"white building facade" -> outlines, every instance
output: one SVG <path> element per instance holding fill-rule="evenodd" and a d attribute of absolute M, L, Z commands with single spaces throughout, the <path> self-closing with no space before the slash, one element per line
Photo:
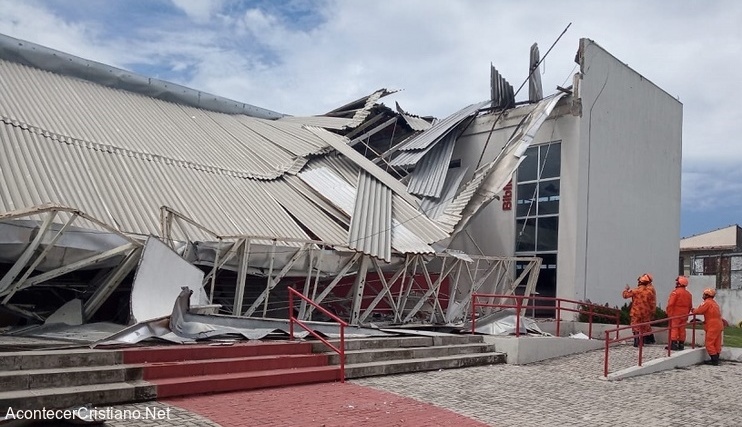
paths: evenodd
<path fill-rule="evenodd" d="M 543 262 L 536 291 L 541 295 L 621 306 L 623 302 L 621 292 L 625 284 L 635 285 L 636 278 L 647 271 L 653 275 L 660 306 L 673 287 L 678 268 L 678 240 L 680 228 L 682 121 L 682 103 L 588 39 L 581 39 L 577 58 L 581 70 L 575 75 L 571 94 L 563 98 L 537 133 L 509 187 L 471 222 L 468 229 L 452 242 L 451 247 L 471 253 L 540 256 Z M 530 108 L 526 106 L 478 117 L 457 142 L 453 164 L 468 168 L 464 181 L 468 180 L 477 168 L 495 157 Z"/>

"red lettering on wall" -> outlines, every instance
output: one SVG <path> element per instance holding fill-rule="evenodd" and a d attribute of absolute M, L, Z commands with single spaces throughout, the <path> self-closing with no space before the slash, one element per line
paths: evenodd
<path fill-rule="evenodd" d="M 512 209 L 512 180 L 508 182 L 508 183 L 504 188 L 504 193 L 502 199 L 502 210 L 507 211 L 508 211 Z"/>

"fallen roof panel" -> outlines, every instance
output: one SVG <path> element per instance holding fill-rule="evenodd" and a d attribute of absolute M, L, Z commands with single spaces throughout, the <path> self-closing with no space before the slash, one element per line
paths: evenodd
<path fill-rule="evenodd" d="M 360 171 L 359 175 L 356 195 L 348 238 L 348 247 L 390 262 L 391 260 L 392 224 L 392 193 L 390 189 L 382 184 L 365 171 Z"/>
<path fill-rule="evenodd" d="M 435 197 L 440 197 L 449 167 L 456 141 L 455 135 L 449 134 L 422 158 L 417 164 L 413 172 L 409 175 L 410 179 L 408 183 L 408 191 L 413 194 L 420 196 Z"/>
<path fill-rule="evenodd" d="M 404 151 L 425 149 L 435 142 L 468 117 L 477 114 L 479 110 L 490 104 L 490 100 L 470 105 L 439 121 L 426 131 L 421 133 L 410 139 L 399 147 L 399 150 Z M 392 162 L 393 166 L 396 163 Z"/>

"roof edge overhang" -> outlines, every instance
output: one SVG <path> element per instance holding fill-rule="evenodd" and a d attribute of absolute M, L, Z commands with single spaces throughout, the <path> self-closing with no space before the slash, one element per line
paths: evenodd
<path fill-rule="evenodd" d="M 26 41 L 0 34 L 0 58 L 5 60 L 59 74 L 93 82 L 108 87 L 127 91 L 173 103 L 185 105 L 211 111 L 229 114 L 241 114 L 253 117 L 272 120 L 285 116 L 284 114 L 186 87 L 178 84 L 144 76 L 129 71 L 79 57 Z"/>

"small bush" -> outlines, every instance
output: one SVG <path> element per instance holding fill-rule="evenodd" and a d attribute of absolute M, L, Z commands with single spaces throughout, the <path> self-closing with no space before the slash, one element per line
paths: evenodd
<path fill-rule="evenodd" d="M 652 319 L 653 320 L 667 319 L 667 314 L 664 310 L 659 307 L 656 307 L 654 315 Z M 667 326 L 667 321 L 663 322 L 660 322 L 652 325 L 652 326 L 657 327 L 663 327 Z"/>
<path fill-rule="evenodd" d="M 615 320 L 611 317 L 602 316 L 599 314 L 608 314 L 613 315 L 615 310 L 620 310 L 620 324 L 625 325 L 630 325 L 630 303 L 624 303 L 622 307 L 619 308 L 615 306 L 611 308 L 607 305 L 593 307 L 593 323 L 598 323 L 615 324 Z M 656 320 L 668 318 L 665 311 L 659 307 L 656 307 L 654 315 L 651 320 Z M 581 313 L 578 320 L 581 322 L 589 322 L 589 313 Z M 589 311 L 590 307 L 586 305 L 580 305 L 580 310 L 585 311 Z M 652 325 L 658 327 L 666 326 L 666 322 L 662 322 Z"/>
<path fill-rule="evenodd" d="M 600 305 L 592 307 L 592 319 L 593 323 L 614 324 L 616 323 L 615 318 L 615 310 L 619 310 L 617 306 L 612 308 L 607 304 L 600 306 Z M 579 309 L 583 312 L 579 314 L 578 319 L 581 322 L 589 322 L 590 318 L 590 306 L 587 304 L 580 304 Z M 620 314 L 620 324 L 628 324 L 628 309 L 627 309 L 624 317 L 624 310 L 622 307 Z"/>

